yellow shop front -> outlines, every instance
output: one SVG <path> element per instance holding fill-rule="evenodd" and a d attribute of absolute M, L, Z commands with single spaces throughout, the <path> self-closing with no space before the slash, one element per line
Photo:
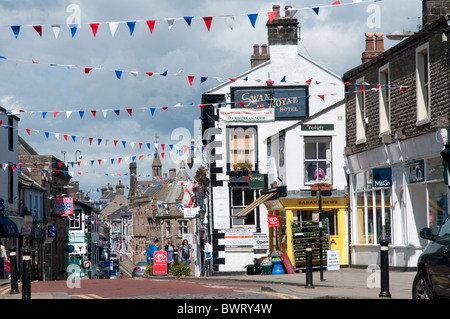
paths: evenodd
<path fill-rule="evenodd" d="M 275 215 L 279 217 L 280 227 L 275 227 L 269 228 L 270 251 L 278 251 L 288 254 L 290 261 L 294 266 L 294 258 L 293 235 L 291 224 L 312 221 L 319 208 L 319 201 L 315 198 L 277 198 L 279 199 L 269 200 L 264 203 L 268 210 L 270 215 Z M 329 238 L 329 250 L 339 250 L 339 257 L 340 265 L 349 265 L 348 254 L 348 240 L 347 227 L 349 199 L 345 198 L 322 197 L 322 219 L 327 219 L 327 230 Z"/>

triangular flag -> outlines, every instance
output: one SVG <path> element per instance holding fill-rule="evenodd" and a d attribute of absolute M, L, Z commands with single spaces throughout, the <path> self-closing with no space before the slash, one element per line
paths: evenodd
<path fill-rule="evenodd" d="M 128 114 L 131 116 L 132 114 L 132 109 L 127 109 Z"/>
<path fill-rule="evenodd" d="M 119 79 L 120 79 L 122 75 L 122 71 L 120 70 L 115 70 L 116 77 Z"/>
<path fill-rule="evenodd" d="M 45 120 L 45 117 L 47 113 L 48 112 L 42 112 L 43 117 Z"/>
<path fill-rule="evenodd" d="M 92 30 L 94 38 L 96 37 L 96 34 L 98 30 L 99 24 L 100 23 L 91 23 L 90 26 Z"/>
<path fill-rule="evenodd" d="M 149 76 L 152 76 L 153 74 L 153 72 L 147 72 L 145 73 Z"/>
<path fill-rule="evenodd" d="M 194 78 L 194 76 L 188 76 L 188 80 L 190 84 L 190 86 L 192 86 Z"/>
<path fill-rule="evenodd" d="M 318 97 L 322 99 L 323 101 L 324 99 L 324 95 L 318 95 Z"/>
<path fill-rule="evenodd" d="M 333 5 L 340 5 L 341 4 L 339 0 L 337 1 L 332 4 Z"/>
<path fill-rule="evenodd" d="M 209 32 L 211 27 L 213 17 L 203 17 L 203 19 L 208 30 Z"/>
<path fill-rule="evenodd" d="M 114 37 L 115 34 L 118 27 L 119 22 L 109 22 L 109 25 L 112 36 Z"/>
<path fill-rule="evenodd" d="M 201 79 L 200 84 L 204 83 L 208 78 L 209 77 L 201 77 Z"/>
<path fill-rule="evenodd" d="M 274 11 L 272 12 L 268 12 L 269 23 L 270 22 L 271 24 L 273 20 L 276 16 L 278 12 L 279 11 Z"/>
<path fill-rule="evenodd" d="M 129 27 L 130 35 L 131 37 L 133 33 L 135 28 L 136 22 L 134 21 L 130 21 L 132 22 L 127 22 L 128 27 Z"/>
<path fill-rule="evenodd" d="M 80 118 L 83 118 L 84 114 L 84 111 L 79 111 Z"/>
<path fill-rule="evenodd" d="M 191 26 L 191 22 L 194 17 L 190 16 L 185 16 L 184 18 L 188 25 Z"/>
<path fill-rule="evenodd" d="M 162 76 L 167 76 L 168 72 L 167 70 L 162 73 L 159 74 Z"/>
<path fill-rule="evenodd" d="M 152 116 L 154 115 L 155 109 L 156 108 L 150 108 Z"/>
<path fill-rule="evenodd" d="M 174 23 L 174 19 L 172 18 L 165 18 L 166 22 L 167 20 L 169 31 L 172 29 Z"/>
<path fill-rule="evenodd" d="M 49 132 L 44 132 L 45 135 L 48 140 L 49 134 Z"/>
<path fill-rule="evenodd" d="M 14 34 L 16 39 L 17 39 L 20 32 L 20 27 L 22 26 L 18 25 L 13 25 L 15 26 L 11 26 L 11 28 Z"/>
<path fill-rule="evenodd" d="M 91 112 L 94 118 L 95 118 L 96 114 L 96 111 L 95 110 L 91 110 Z"/>
<path fill-rule="evenodd" d="M 26 129 L 26 131 L 30 137 L 30 129 Z"/>
<path fill-rule="evenodd" d="M 155 26 L 155 22 L 157 21 L 154 20 L 148 20 L 146 21 L 148 26 L 151 33 L 152 35 Z"/>
<path fill-rule="evenodd" d="M 248 18 L 249 18 L 251 25 L 252 23 L 253 28 L 255 28 L 256 21 L 258 16 L 257 12 L 256 14 L 248 14 Z"/>
<path fill-rule="evenodd" d="M 37 25 L 33 26 L 33 27 L 40 36 L 42 37 L 42 26 L 40 25 Z"/>
<path fill-rule="evenodd" d="M 89 74 L 89 73 L 92 69 L 93 68 L 86 67 L 85 70 L 85 74 Z"/>
<path fill-rule="evenodd" d="M 120 110 L 114 110 L 114 111 L 118 117 L 120 114 Z"/>
<path fill-rule="evenodd" d="M 226 21 L 230 29 L 233 30 L 234 23 L 235 19 L 233 16 L 228 16 L 230 17 L 227 17 Z"/>
<path fill-rule="evenodd" d="M 284 76 L 280 82 L 286 82 L 286 76 Z"/>
<path fill-rule="evenodd" d="M 316 8 L 312 8 L 312 9 L 316 14 L 317 16 L 319 13 L 319 9 L 321 8 L 317 7 L 314 7 Z"/>
<path fill-rule="evenodd" d="M 76 24 L 73 24 L 69 25 L 69 26 L 71 30 L 71 32 L 72 38 L 73 38 L 76 33 L 77 29 L 78 29 L 78 25 Z"/>
<path fill-rule="evenodd" d="M 311 78 L 307 80 L 304 82 L 309 85 L 311 84 L 312 78 Z"/>
<path fill-rule="evenodd" d="M 60 30 L 60 25 L 51 25 L 52 29 L 56 39 L 58 38 Z"/>

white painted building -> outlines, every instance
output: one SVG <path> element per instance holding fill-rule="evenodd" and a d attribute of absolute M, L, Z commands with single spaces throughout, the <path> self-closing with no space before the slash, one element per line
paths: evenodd
<path fill-rule="evenodd" d="M 255 46 L 251 69 L 236 78 L 211 89 L 204 93 L 202 98 L 204 106 L 202 113 L 204 143 L 208 146 L 209 160 L 208 164 L 211 192 L 210 203 L 211 215 L 209 220 L 212 234 L 214 271 L 223 272 L 245 271 L 245 266 L 253 263 L 254 259 L 264 257 L 270 252 L 269 245 L 258 246 L 255 239 L 261 239 L 268 243 L 269 229 L 267 221 L 267 208 L 262 204 L 262 189 L 268 189 L 274 181 L 290 190 L 309 189 L 311 183 L 305 183 L 303 141 L 299 136 L 313 136 L 322 135 L 327 138 L 339 134 L 339 141 L 332 146 L 338 148 L 335 153 L 342 155 L 345 144 L 344 87 L 339 76 L 298 52 L 297 18 L 291 18 L 287 9 L 285 17 L 276 16 L 272 23 L 268 22 L 268 52 L 265 45 L 259 54 L 259 46 Z M 334 124 L 333 133 L 327 132 L 301 131 L 300 121 L 309 124 Z M 268 146 L 268 139 L 277 135 L 286 131 L 286 140 L 275 151 Z M 342 170 L 342 174 L 328 170 L 328 177 L 337 183 L 342 191 L 346 180 Z M 259 178 L 266 183 L 262 186 L 253 180 Z M 281 155 L 286 166 L 279 165 Z M 338 163 L 344 165 L 341 158 Z M 322 113 L 329 108 L 329 112 Z"/>

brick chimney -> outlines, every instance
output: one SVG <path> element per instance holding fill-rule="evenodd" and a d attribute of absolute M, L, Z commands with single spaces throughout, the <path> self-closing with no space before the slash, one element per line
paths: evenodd
<path fill-rule="evenodd" d="M 268 52 L 267 44 L 265 44 L 261 45 L 261 53 L 260 51 L 260 47 L 258 44 L 254 44 L 253 49 L 253 55 L 252 55 L 250 60 L 251 64 L 251 68 L 253 68 L 261 64 L 270 59 Z"/>
<path fill-rule="evenodd" d="M 268 46 L 277 45 L 298 45 L 298 22 L 297 18 L 290 17 L 290 13 L 286 10 L 291 8 L 293 6 L 285 6 L 286 13 L 284 18 L 280 16 L 280 5 L 274 5 L 272 11 L 277 11 L 278 12 L 271 24 L 269 20 L 266 25 L 268 29 Z"/>
<path fill-rule="evenodd" d="M 365 50 L 362 54 L 362 63 L 365 63 L 377 57 L 377 56 L 385 51 L 384 46 L 384 44 L 383 33 L 367 33 L 365 34 L 366 38 L 366 45 Z"/>
<path fill-rule="evenodd" d="M 422 22 L 423 26 L 432 22 L 447 14 L 450 14 L 450 0 L 423 0 L 423 4 L 422 5 L 423 9 L 422 16 Z"/>

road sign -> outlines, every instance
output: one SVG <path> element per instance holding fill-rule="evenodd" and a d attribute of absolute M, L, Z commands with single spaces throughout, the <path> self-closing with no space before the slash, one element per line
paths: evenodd
<path fill-rule="evenodd" d="M 156 275 L 167 275 L 167 252 L 165 251 L 156 251 L 155 253 L 154 251 L 153 266 L 153 274 Z"/>
<path fill-rule="evenodd" d="M 91 264 L 89 260 L 85 259 L 87 260 L 83 260 L 82 265 L 83 268 L 86 269 L 90 268 Z"/>

